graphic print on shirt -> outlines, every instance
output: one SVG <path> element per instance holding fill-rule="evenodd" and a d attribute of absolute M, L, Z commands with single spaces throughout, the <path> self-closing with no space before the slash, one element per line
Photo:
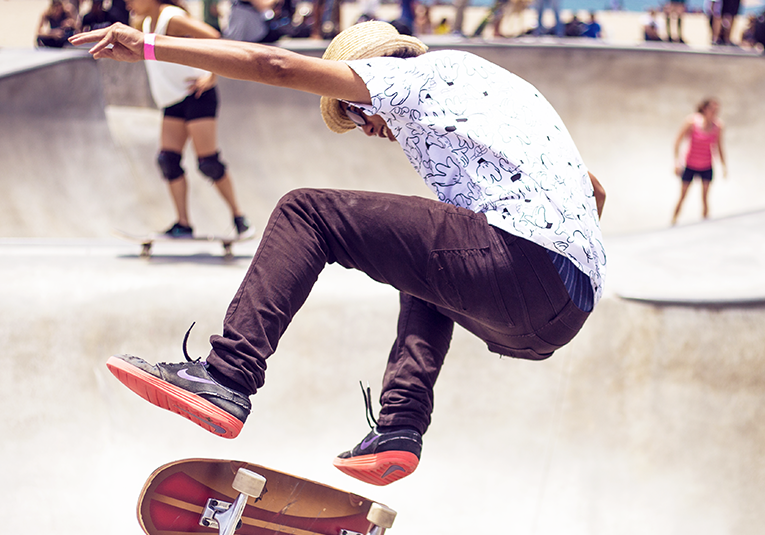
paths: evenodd
<path fill-rule="evenodd" d="M 364 80 L 371 97 L 371 104 L 353 103 L 371 115 L 378 114 L 384 119 L 415 169 L 439 200 L 485 214 L 490 224 L 566 256 L 592 280 L 596 301 L 601 297 L 606 262 L 592 185 L 578 150 L 557 113 L 534 87 L 511 73 L 473 54 L 457 51 L 438 51 L 407 59 L 383 57 L 346 62 Z"/>

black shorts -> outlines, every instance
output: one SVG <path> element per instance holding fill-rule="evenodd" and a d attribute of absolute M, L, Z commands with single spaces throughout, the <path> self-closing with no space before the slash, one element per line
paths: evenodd
<path fill-rule="evenodd" d="M 729 15 L 733 17 L 737 16 L 740 10 L 740 0 L 723 0 L 722 2 L 721 15 Z"/>
<path fill-rule="evenodd" d="M 697 170 L 687 167 L 686 167 L 681 177 L 683 182 L 691 182 L 696 175 L 700 176 L 702 181 L 711 181 L 713 177 L 713 170 L 712 168 L 705 170 Z"/>
<path fill-rule="evenodd" d="M 186 121 L 191 121 L 196 119 L 211 118 L 216 118 L 218 103 L 217 89 L 214 87 L 202 93 L 198 99 L 193 94 L 188 96 L 182 101 L 164 109 L 164 116 L 182 119 Z"/>

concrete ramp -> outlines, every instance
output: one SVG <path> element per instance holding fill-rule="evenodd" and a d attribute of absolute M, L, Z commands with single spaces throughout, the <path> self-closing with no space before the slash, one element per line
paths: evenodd
<path fill-rule="evenodd" d="M 765 121 L 762 99 L 765 71 L 761 58 L 662 50 L 515 44 L 496 46 L 459 44 L 510 68 L 539 87 L 562 114 L 590 167 L 609 190 L 604 223 L 611 264 L 607 294 L 579 336 L 551 359 L 539 363 L 500 359 L 459 328 L 436 389 L 436 409 L 417 473 L 387 488 L 375 488 L 346 477 L 330 465 L 335 454 L 354 445 L 367 432 L 358 381 L 369 382 L 376 394 L 395 329 L 397 294 L 357 273 L 328 266 L 269 363 L 266 387 L 253 398 L 253 411 L 239 439 L 221 440 L 176 416 L 153 407 L 120 385 L 103 365 L 110 354 L 129 352 L 153 361 L 179 361 L 184 332 L 196 320 L 188 348 L 193 357 L 207 354 L 209 335 L 220 331 L 226 307 L 241 281 L 257 243 L 238 244 L 232 262 L 221 261 L 217 244 L 158 245 L 151 261 L 138 258 L 139 246 L 108 237 L 113 226 L 136 232 L 163 227 L 173 216 L 154 162 L 160 113 L 144 102 L 146 87 L 139 70 L 102 65 L 82 56 L 0 77 L 0 103 L 27 101 L 26 108 L 0 104 L 0 140 L 0 344 L 4 368 L 0 378 L 0 441 L 3 529 L 9 533 L 136 534 L 135 501 L 147 474 L 163 463 L 183 457 L 238 458 L 299 474 L 382 501 L 400 512 L 391 534 L 503 533 L 592 535 L 757 534 L 765 522 L 765 432 L 765 308 L 751 298 L 762 291 L 759 237 L 764 201 L 758 143 Z M 278 197 L 300 186 L 358 188 L 427 195 L 397 146 L 351 133 L 339 137 L 322 126 L 316 97 L 226 80 L 221 82 L 220 142 L 245 208 L 260 229 Z M 718 95 L 728 127 L 729 180 L 713 183 L 711 223 L 697 224 L 700 208 L 690 199 L 679 228 L 666 230 L 680 185 L 672 175 L 671 146 L 684 116 L 707 94 Z M 229 223 L 221 202 L 196 173 L 189 154 L 184 161 L 192 180 L 192 214 L 200 232 L 222 231 Z M 701 290 L 710 292 L 694 306 L 677 305 Z"/>
<path fill-rule="evenodd" d="M 0 445 L 4 530 L 20 533 L 32 525 L 33 532 L 135 534 L 139 529 L 134 516 L 135 501 L 144 480 L 154 468 L 173 459 L 198 456 L 243 459 L 296 473 L 382 501 L 400 512 L 392 534 L 413 535 L 419 533 L 513 532 L 541 534 L 757 534 L 765 518 L 760 504 L 765 488 L 763 449 L 765 311 L 759 307 L 695 308 L 634 303 L 608 295 L 575 341 L 546 362 L 525 362 L 499 358 L 459 328 L 436 390 L 436 409 L 417 473 L 391 486 L 379 489 L 348 478 L 330 465 L 335 454 L 354 445 L 367 432 L 358 380 L 368 382 L 378 394 L 384 363 L 395 330 L 397 294 L 357 273 L 329 266 L 270 361 L 266 385 L 253 399 L 253 411 L 239 439 L 223 440 L 170 413 L 153 407 L 120 385 L 103 365 L 110 353 L 130 352 L 153 361 L 179 361 L 184 331 L 196 320 L 188 348 L 193 357 L 207 354 L 207 336 L 220 330 L 222 316 L 246 269 L 248 248 L 241 247 L 237 261 L 225 264 L 208 251 L 165 250 L 148 263 L 137 257 L 135 248 L 118 242 L 78 241 L 32 242 L 4 239 L 0 244 L 0 278 L 3 282 L 3 305 L 0 309 L 0 345 L 6 352 L 0 383 L 3 435 Z"/>
<path fill-rule="evenodd" d="M 765 300 L 765 248 L 761 245 L 765 232 L 765 210 L 664 230 L 623 236 L 610 240 L 608 251 L 610 262 L 609 288 L 622 297 L 637 300 L 668 304 L 723 306 L 750 304 L 763 304 Z"/>
<path fill-rule="evenodd" d="M 757 55 L 704 53 L 684 49 L 618 48 L 591 45 L 525 44 L 521 41 L 490 45 L 480 42 L 439 40 L 431 48 L 465 48 L 507 68 L 536 85 L 562 115 L 587 163 L 610 193 L 603 224 L 607 236 L 667 227 L 681 186 L 673 171 L 672 147 L 682 121 L 705 96 L 718 96 L 727 128 L 728 179 L 717 169 L 711 196 L 713 218 L 765 209 L 761 191 L 761 167 L 758 156 L 765 121 L 765 65 Z M 64 62 L 0 78 L 1 109 L 0 149 L 5 168 L 0 180 L 5 195 L 0 202 L 0 237 L 106 237 L 114 226 L 136 234 L 167 227 L 174 219 L 173 209 L 155 163 L 161 113 L 150 106 L 143 66 L 90 61 L 83 53 Z M 318 113 L 318 97 L 232 80 L 221 80 L 220 145 L 244 209 L 261 228 L 275 202 L 288 190 L 298 186 L 344 187 L 430 195 L 396 145 L 366 138 L 357 131 L 338 136 L 326 130 Z M 225 207 L 212 187 L 197 173 L 193 151 L 187 149 L 184 164 L 190 178 L 192 220 L 201 232 L 220 233 L 232 225 Z M 693 187 L 679 223 L 697 222 L 700 218 L 699 191 Z M 319 55 L 322 50 L 308 47 L 300 52 Z"/>
<path fill-rule="evenodd" d="M 84 52 L 2 51 L 0 60 L 6 68 L 0 71 L 0 159 L 3 163 L 0 175 L 0 235 L 8 237 L 62 237 L 107 236 L 116 221 L 132 226 L 144 220 L 144 212 L 138 208 L 141 193 L 136 189 L 130 163 L 114 143 L 106 121 L 102 74 L 98 64 Z"/>

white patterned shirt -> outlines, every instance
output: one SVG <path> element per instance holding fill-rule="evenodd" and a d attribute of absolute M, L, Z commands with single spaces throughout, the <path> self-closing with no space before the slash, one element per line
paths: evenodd
<path fill-rule="evenodd" d="M 558 114 L 535 87 L 510 72 L 473 54 L 459 51 L 437 51 L 406 59 L 383 57 L 345 62 L 364 80 L 371 96 L 372 105 L 352 103 L 371 115 L 379 114 L 386 122 L 417 172 L 441 201 L 486 214 L 489 224 L 567 257 L 591 279 L 596 304 L 601 297 L 606 261 L 592 183 L 578 150 Z"/>

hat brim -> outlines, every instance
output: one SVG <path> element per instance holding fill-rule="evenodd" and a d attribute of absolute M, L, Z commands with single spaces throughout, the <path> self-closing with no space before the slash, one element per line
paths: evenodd
<path fill-rule="evenodd" d="M 369 21 L 349 27 L 334 38 L 323 55 L 323 59 L 336 60 L 353 60 L 398 55 L 404 52 L 413 57 L 427 52 L 427 46 L 415 37 L 400 34 L 393 26 L 388 23 L 380 21 Z M 347 116 L 343 110 L 338 99 L 329 97 L 322 97 L 320 103 L 320 109 L 324 122 L 331 131 L 338 133 L 344 133 L 354 129 L 356 125 Z"/>

